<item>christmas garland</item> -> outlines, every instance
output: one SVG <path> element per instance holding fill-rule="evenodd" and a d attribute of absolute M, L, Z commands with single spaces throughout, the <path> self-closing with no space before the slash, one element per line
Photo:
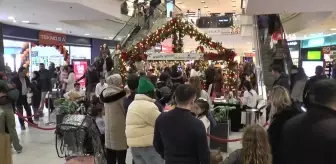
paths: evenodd
<path fill-rule="evenodd" d="M 195 39 L 195 41 L 199 42 L 202 46 L 198 48 L 204 54 L 204 58 L 208 60 L 222 60 L 226 61 L 228 66 L 227 69 L 232 70 L 232 71 L 227 72 L 227 79 L 228 77 L 227 86 L 230 91 L 235 89 L 236 82 L 235 73 L 234 71 L 237 64 L 234 60 L 236 54 L 233 50 L 224 48 L 221 43 L 212 41 L 211 37 L 210 37 L 205 34 L 198 31 L 192 24 L 187 21 L 183 21 L 181 17 L 176 17 L 171 20 L 165 25 L 161 28 L 158 29 L 153 33 L 144 38 L 139 42 L 135 45 L 130 48 L 127 52 L 123 52 L 121 55 L 122 62 L 126 63 L 128 60 L 131 66 L 135 61 L 147 60 L 146 52 L 156 45 L 158 43 L 162 43 L 166 38 L 172 37 L 173 51 L 174 53 L 178 53 L 182 52 L 183 42 L 183 37 L 188 34 L 190 37 Z M 211 52 L 204 52 L 204 47 L 213 49 L 217 51 L 217 53 Z M 123 68 L 124 71 L 121 72 L 122 76 L 126 76 L 126 68 Z M 126 64 L 122 64 L 121 67 L 126 67 Z"/>

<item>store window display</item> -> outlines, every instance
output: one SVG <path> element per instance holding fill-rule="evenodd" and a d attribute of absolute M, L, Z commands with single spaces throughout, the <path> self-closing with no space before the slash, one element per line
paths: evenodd
<path fill-rule="evenodd" d="M 5 64 L 9 67 L 11 71 L 18 71 L 19 68 L 21 64 L 21 50 L 24 45 L 28 43 L 27 42 L 21 41 L 9 40 L 5 39 L 3 40 L 4 46 L 4 60 Z"/>

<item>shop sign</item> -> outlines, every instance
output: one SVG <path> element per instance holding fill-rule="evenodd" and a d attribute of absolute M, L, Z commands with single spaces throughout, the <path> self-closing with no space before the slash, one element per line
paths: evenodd
<path fill-rule="evenodd" d="M 147 60 L 201 60 L 203 58 L 203 54 L 201 53 L 169 53 L 153 53 L 148 56 Z"/>
<path fill-rule="evenodd" d="M 206 28 L 204 29 L 205 28 L 201 29 L 205 34 L 212 35 L 221 35 L 232 34 L 232 29 L 230 28 Z"/>
<path fill-rule="evenodd" d="M 56 45 L 65 45 L 66 43 L 66 35 L 64 34 L 55 33 L 46 31 L 40 31 L 39 34 L 39 44 Z"/>
<path fill-rule="evenodd" d="M 84 75 L 86 70 L 87 70 L 88 65 L 88 61 L 86 60 L 79 61 L 77 60 L 78 61 L 73 61 L 73 66 L 75 75 L 75 79 L 78 79 Z M 81 87 L 85 87 L 85 78 L 79 81 Z"/>
<path fill-rule="evenodd" d="M 244 53 L 244 57 L 255 57 L 255 53 Z"/>

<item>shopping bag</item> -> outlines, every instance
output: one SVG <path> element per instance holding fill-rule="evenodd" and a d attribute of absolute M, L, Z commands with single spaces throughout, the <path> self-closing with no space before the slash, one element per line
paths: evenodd
<path fill-rule="evenodd" d="M 11 143 L 10 136 L 8 134 L 4 133 L 0 133 L 0 154 L 1 164 L 13 164 L 12 157 L 11 147 Z"/>

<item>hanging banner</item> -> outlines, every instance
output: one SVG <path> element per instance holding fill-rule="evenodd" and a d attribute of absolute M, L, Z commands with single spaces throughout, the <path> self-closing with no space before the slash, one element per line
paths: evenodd
<path fill-rule="evenodd" d="M 85 59 L 84 60 L 80 59 L 76 59 L 72 60 L 73 69 L 75 74 L 75 78 L 76 80 L 83 76 L 85 73 L 87 69 L 89 62 L 89 60 Z M 85 87 L 85 78 L 79 81 L 81 87 Z"/>
<path fill-rule="evenodd" d="M 65 45 L 66 43 L 66 35 L 64 34 L 55 33 L 46 31 L 40 31 L 39 34 L 39 44 L 54 45 Z"/>
<path fill-rule="evenodd" d="M 203 60 L 203 54 L 201 53 L 153 53 L 148 55 L 147 60 Z"/>

